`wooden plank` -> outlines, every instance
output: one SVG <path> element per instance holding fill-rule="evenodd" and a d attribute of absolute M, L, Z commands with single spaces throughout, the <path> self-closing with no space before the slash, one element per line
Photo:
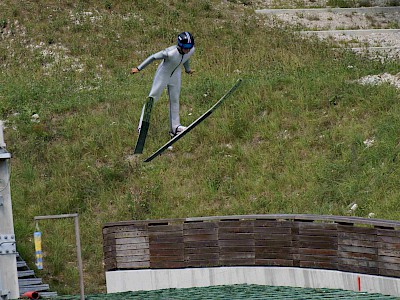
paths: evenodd
<path fill-rule="evenodd" d="M 218 249 L 220 249 L 220 253 L 224 253 L 241 252 L 250 252 L 254 253 L 254 247 L 244 246 L 239 246 L 236 245 L 232 246 L 223 246 Z"/>
<path fill-rule="evenodd" d="M 284 221 L 270 220 L 266 220 L 258 219 L 254 221 L 254 227 L 256 228 L 260 227 L 273 228 L 290 228 L 293 226 L 293 222 L 291 221 Z"/>
<path fill-rule="evenodd" d="M 220 248 L 218 247 L 204 247 L 202 248 L 186 248 L 184 249 L 185 253 L 189 254 L 193 254 L 210 253 L 218 253 L 220 252 Z"/>
<path fill-rule="evenodd" d="M 263 236 L 275 236 L 273 235 L 280 236 L 292 236 L 293 234 L 292 228 L 274 228 L 271 230 L 266 230 L 263 228 L 254 228 L 254 235 L 262 237 Z M 263 230 L 260 230 L 261 229 Z"/>
<path fill-rule="evenodd" d="M 387 236 L 381 235 L 379 237 L 378 235 L 376 240 L 379 242 L 395 244 L 400 244 L 400 237 Z"/>
<path fill-rule="evenodd" d="M 219 266 L 220 264 L 219 259 L 198 260 L 196 260 L 190 259 L 192 260 L 186 261 L 185 266 L 188 267 L 204 267 Z"/>
<path fill-rule="evenodd" d="M 352 264 L 351 265 L 343 264 L 339 262 L 338 265 L 338 270 L 342 271 L 360 273 L 373 275 L 377 275 L 378 273 L 378 268 L 376 267 L 370 267 L 360 266 Z"/>
<path fill-rule="evenodd" d="M 147 230 L 147 225 L 143 225 L 130 225 L 116 226 L 103 228 L 103 234 L 110 234 L 120 232 L 127 232 L 134 231 L 134 232 L 138 231 L 142 231 L 146 232 Z"/>
<path fill-rule="evenodd" d="M 337 262 L 337 257 L 335 256 L 319 255 L 315 255 L 297 254 L 293 254 L 292 257 L 297 260 L 304 261 L 324 262 L 328 262 L 335 263 Z"/>
<path fill-rule="evenodd" d="M 114 233 L 114 238 L 118 239 L 125 238 L 145 237 L 149 236 L 147 231 L 126 231 L 124 232 L 120 232 Z"/>
<path fill-rule="evenodd" d="M 361 233 L 356 233 L 342 232 L 338 232 L 338 239 L 347 240 L 352 240 L 367 241 L 376 242 L 376 235 L 372 235 Z"/>
<path fill-rule="evenodd" d="M 220 259 L 220 265 L 222 266 L 226 265 L 231 266 L 242 266 L 251 265 L 251 266 L 255 264 L 255 262 L 254 258 L 248 259 L 241 258 L 239 259 L 231 258 L 233 259 Z"/>
<path fill-rule="evenodd" d="M 179 249 L 173 249 L 160 248 L 156 249 L 151 249 L 150 253 L 152 257 L 153 256 L 172 256 L 183 255 L 184 251 L 184 249 L 183 248 Z"/>
<path fill-rule="evenodd" d="M 374 248 L 374 250 L 377 246 L 377 243 L 374 241 L 363 240 L 349 239 L 338 239 L 338 245 L 349 246 L 353 246 L 367 248 Z"/>
<path fill-rule="evenodd" d="M 293 241 L 304 242 L 314 243 L 315 242 L 321 242 L 335 244 L 336 246 L 337 242 L 337 238 L 328 235 L 324 236 L 309 236 L 299 235 L 293 237 Z"/>
<path fill-rule="evenodd" d="M 399 264 L 395 264 L 384 262 L 377 262 L 379 270 L 384 269 L 389 270 L 393 270 L 400 271 L 400 266 Z"/>
<path fill-rule="evenodd" d="M 115 259 L 113 258 L 104 258 L 104 266 L 105 270 L 112 270 L 117 268 L 117 264 Z"/>
<path fill-rule="evenodd" d="M 391 250 L 378 248 L 377 251 L 378 249 L 378 255 L 381 256 L 398 257 L 400 257 L 400 249 L 398 250 Z"/>
<path fill-rule="evenodd" d="M 277 240 L 273 241 L 265 240 L 256 240 L 254 244 L 256 247 L 275 248 L 292 247 L 293 243 L 291 240 L 286 240 L 288 241 L 282 240 Z"/>
<path fill-rule="evenodd" d="M 389 263 L 393 265 L 400 265 L 400 257 L 393 257 L 379 256 L 378 259 L 377 259 L 379 263 Z"/>
<path fill-rule="evenodd" d="M 345 233 L 363 234 L 370 235 L 376 235 L 377 230 L 374 228 L 368 227 L 350 226 L 337 225 L 337 228 L 338 232 Z"/>
<path fill-rule="evenodd" d="M 254 221 L 252 220 L 228 220 L 226 221 L 222 220 L 217 223 L 219 228 L 219 229 L 228 227 L 243 228 L 254 227 Z"/>
<path fill-rule="evenodd" d="M 345 258 L 356 259 L 360 259 L 376 261 L 378 257 L 376 253 L 371 254 L 371 253 L 353 252 L 339 252 L 338 255 L 339 258 Z"/>
<path fill-rule="evenodd" d="M 254 236 L 253 233 L 222 233 L 220 232 L 218 236 L 218 239 L 221 240 L 254 240 Z"/>
<path fill-rule="evenodd" d="M 327 232 L 328 231 L 336 231 L 337 229 L 337 224 L 327 223 L 312 223 L 294 222 L 295 226 L 299 229 L 299 233 L 304 232 L 323 231 Z"/>
<path fill-rule="evenodd" d="M 338 256 L 347 255 L 344 253 L 355 253 L 373 255 L 377 256 L 377 249 L 373 248 L 357 247 L 347 246 L 339 245 L 338 248 Z"/>
<path fill-rule="evenodd" d="M 153 256 L 153 254 L 150 258 L 150 262 L 151 264 L 161 262 L 169 262 L 167 261 L 176 262 L 182 262 L 184 261 L 184 257 L 183 252 L 182 254 L 174 256 L 163 256 L 161 255 Z"/>
<path fill-rule="evenodd" d="M 152 243 L 154 244 L 150 244 L 149 250 L 150 248 L 150 253 L 155 250 L 160 249 L 166 249 L 175 250 L 184 249 L 184 247 L 183 243 Z"/>
<path fill-rule="evenodd" d="M 312 222 L 317 221 L 353 224 L 360 224 L 374 226 L 384 228 L 400 228 L 400 222 L 388 220 L 370 219 L 355 217 L 324 215 L 298 214 L 271 214 L 267 215 L 251 215 L 229 216 L 221 216 L 201 217 L 181 219 L 166 220 L 126 221 L 121 221 L 117 223 L 107 223 L 102 227 L 105 228 L 118 225 L 147 224 L 165 222 L 192 222 L 205 221 L 236 220 L 273 220 L 282 222 L 283 221 L 310 221 Z"/>
<path fill-rule="evenodd" d="M 138 237 L 136 238 L 132 238 L 116 239 L 115 242 L 116 245 L 133 244 L 148 244 L 149 242 L 149 238 L 147 237 Z"/>
<path fill-rule="evenodd" d="M 298 248 L 300 249 L 296 249 L 292 250 L 297 252 L 295 253 L 306 255 L 316 255 L 333 256 L 337 256 L 337 252 L 338 253 L 336 249 L 321 249 L 303 248 Z"/>
<path fill-rule="evenodd" d="M 153 244 L 174 244 L 179 243 L 183 244 L 184 240 L 183 241 L 183 236 L 150 236 L 149 243 L 151 248 Z"/>
<path fill-rule="evenodd" d="M 394 251 L 400 250 L 400 244 L 383 243 L 379 243 L 381 242 L 377 243 L 377 247 L 378 249 L 389 250 L 396 250 Z"/>
<path fill-rule="evenodd" d="M 133 255 L 135 256 L 130 256 L 116 257 L 117 266 L 120 263 L 139 262 L 146 262 L 150 261 L 150 256 L 148 255 Z"/>
<path fill-rule="evenodd" d="M 286 266 L 291 267 L 295 264 L 293 264 L 293 260 L 289 259 L 280 259 L 278 258 L 274 259 L 270 259 L 256 258 L 255 261 L 255 265 L 264 266 Z"/>
<path fill-rule="evenodd" d="M 139 249 L 137 250 L 128 250 L 116 251 L 115 253 L 115 257 L 127 256 L 138 255 L 148 255 L 150 254 L 150 250 L 148 249 Z"/>
<path fill-rule="evenodd" d="M 147 237 L 139 237 L 135 238 L 128 238 L 120 239 L 108 240 L 104 240 L 103 244 L 107 246 L 113 245 L 130 244 L 138 244 L 147 243 L 149 242 L 149 238 Z"/>
<path fill-rule="evenodd" d="M 208 241 L 213 240 L 217 241 L 218 239 L 218 235 L 216 234 L 211 235 L 207 234 L 197 234 L 195 235 L 190 235 L 184 236 L 184 243 L 196 241 Z"/>
<path fill-rule="evenodd" d="M 152 239 L 160 237 L 160 238 L 177 237 L 182 237 L 183 239 L 183 232 L 169 231 L 171 232 L 165 231 L 167 232 L 150 232 L 149 235 L 149 239 Z"/>
<path fill-rule="evenodd" d="M 183 224 L 183 228 L 184 230 L 197 229 L 214 229 L 218 228 L 218 227 L 217 223 L 213 222 L 202 221 L 200 222 L 186 222 Z"/>
<path fill-rule="evenodd" d="M 117 269 L 140 269 L 149 268 L 150 266 L 150 262 L 146 261 L 147 262 L 122 262 L 118 263 Z"/>
<path fill-rule="evenodd" d="M 332 249 L 336 249 L 337 247 L 337 243 L 332 241 L 321 241 L 315 240 L 317 241 L 297 241 L 294 243 L 292 244 L 296 247 L 301 248 L 313 248 Z"/>
<path fill-rule="evenodd" d="M 183 224 L 178 224 L 158 225 L 150 226 L 150 223 L 148 227 L 149 235 L 150 233 L 161 232 L 182 232 L 183 230 Z"/>
<path fill-rule="evenodd" d="M 194 260 L 198 261 L 201 260 L 207 261 L 208 260 L 212 260 L 217 261 L 219 258 L 219 253 L 205 253 L 193 254 L 189 254 L 185 253 L 184 257 L 185 261 L 190 261 Z"/>
<path fill-rule="evenodd" d="M 285 255 L 288 255 L 298 251 L 297 250 L 290 247 L 278 248 L 271 248 L 273 249 L 260 247 L 255 247 L 255 251 L 256 255 L 262 255 L 271 253 L 272 254 L 277 254 L 281 253 Z"/>
<path fill-rule="evenodd" d="M 155 248 L 150 248 L 150 254 L 152 255 L 156 253 L 166 252 L 167 253 L 183 253 L 185 250 L 185 248 L 180 248 L 162 247 L 159 247 Z M 159 244 L 162 245 L 170 245 L 168 244 Z"/>
<path fill-rule="evenodd" d="M 219 245 L 219 244 L 218 240 L 208 240 L 206 241 L 184 241 L 184 245 L 185 249 L 190 248 L 196 248 L 213 247 L 218 247 Z"/>
<path fill-rule="evenodd" d="M 255 259 L 284 259 L 289 260 L 293 259 L 293 254 L 289 252 L 265 252 L 259 253 L 261 252 L 255 252 Z"/>
<path fill-rule="evenodd" d="M 329 269 L 337 269 L 337 263 L 335 262 L 330 262 L 312 261 L 300 261 L 299 264 L 300 267 L 310 268 Z"/>
<path fill-rule="evenodd" d="M 392 270 L 383 268 L 378 270 L 379 275 L 386 276 L 396 277 L 400 277 L 400 270 Z"/>
<path fill-rule="evenodd" d="M 241 233 L 245 234 L 245 233 L 249 234 L 253 234 L 254 232 L 253 227 L 220 227 L 218 230 L 219 235 L 230 234 L 237 234 Z"/>
<path fill-rule="evenodd" d="M 377 236 L 387 236 L 400 237 L 400 230 L 386 229 L 376 229 L 376 232 Z"/>
<path fill-rule="evenodd" d="M 258 233 L 254 234 L 254 239 L 257 240 L 272 240 L 270 241 L 276 240 L 280 240 L 291 241 L 292 239 L 292 235 L 288 234 L 277 234 L 261 233 Z"/>
<path fill-rule="evenodd" d="M 328 236 L 333 238 L 337 238 L 337 231 L 335 230 L 316 229 L 299 229 L 299 231 L 298 235 L 302 236 L 319 237 L 324 237 Z"/>
<path fill-rule="evenodd" d="M 216 228 L 196 228 L 194 229 L 184 229 L 183 234 L 184 236 L 197 235 L 217 235 L 218 233 L 218 229 Z"/>
<path fill-rule="evenodd" d="M 145 249 L 149 249 L 149 244 L 147 243 L 140 243 L 138 244 L 122 244 L 114 245 L 108 246 L 110 245 L 104 245 L 103 248 L 103 252 L 115 251 L 126 250 L 134 250 Z"/>
<path fill-rule="evenodd" d="M 167 260 L 169 261 L 159 261 L 155 262 L 151 261 L 150 264 L 150 268 L 161 268 L 165 269 L 184 268 L 185 266 L 185 262 L 183 261 L 173 261 Z"/>
<path fill-rule="evenodd" d="M 246 259 L 255 258 L 255 256 L 254 252 L 221 252 L 219 255 L 220 260 L 235 259 Z"/>
<path fill-rule="evenodd" d="M 338 264 L 351 265 L 363 267 L 373 268 L 377 268 L 377 262 L 375 261 L 366 260 L 362 259 L 354 259 L 338 257 Z"/>
<path fill-rule="evenodd" d="M 218 244 L 219 244 L 220 247 L 237 246 L 250 246 L 254 247 L 255 243 L 254 240 L 246 239 L 242 239 L 244 240 L 220 240 Z"/>

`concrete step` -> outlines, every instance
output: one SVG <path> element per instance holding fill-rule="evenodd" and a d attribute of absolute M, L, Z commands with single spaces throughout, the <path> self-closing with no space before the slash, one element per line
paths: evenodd
<path fill-rule="evenodd" d="M 41 295 L 41 292 L 44 292 L 49 290 L 49 285 L 47 284 L 42 284 L 38 285 L 26 286 L 20 287 L 20 293 L 21 295 L 25 293 L 25 292 L 34 291 L 39 292 Z"/>
<path fill-rule="evenodd" d="M 256 10 L 256 13 L 269 14 L 288 14 L 309 13 L 316 13 L 329 12 L 339 14 L 349 14 L 360 13 L 366 15 L 373 15 L 385 13 L 400 13 L 400 6 L 391 6 L 389 7 L 371 7 L 349 8 L 316 8 L 294 9 L 262 9 Z"/>
<path fill-rule="evenodd" d="M 22 278 L 27 277 L 34 276 L 35 274 L 33 270 L 27 270 L 23 271 L 18 271 L 18 278 Z"/>
<path fill-rule="evenodd" d="M 25 261 L 17 261 L 17 268 L 19 269 L 26 268 L 28 267 Z"/>
<path fill-rule="evenodd" d="M 34 291 L 38 292 L 42 298 L 48 298 L 57 296 L 57 293 L 49 291 L 50 288 L 48 284 L 44 284 L 41 278 L 37 278 L 35 275 L 35 271 L 30 269 L 29 267 L 19 254 L 17 252 L 17 266 L 19 289 L 20 295 L 24 294 L 25 292 Z"/>
<path fill-rule="evenodd" d="M 18 281 L 20 288 L 23 287 L 33 285 L 37 285 L 42 284 L 42 279 L 40 278 L 28 278 L 26 279 L 22 279 L 18 280 Z"/>
<path fill-rule="evenodd" d="M 373 35 L 380 34 L 391 34 L 395 35 L 400 34 L 400 29 L 358 29 L 356 30 L 319 30 L 301 31 L 301 33 L 306 34 L 317 34 L 320 36 L 341 35 L 347 35 L 355 37 L 360 37 Z"/>

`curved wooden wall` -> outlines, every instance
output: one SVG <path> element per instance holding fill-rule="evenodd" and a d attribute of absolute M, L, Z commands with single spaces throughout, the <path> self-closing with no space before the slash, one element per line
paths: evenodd
<path fill-rule="evenodd" d="M 352 217 L 308 215 L 247 215 L 241 216 L 206 217 L 196 218 L 136 221 L 127 221 L 115 223 L 108 223 L 103 226 L 103 240 L 105 271 L 127 269 L 237 266 L 282 266 L 327 269 L 395 277 L 400 277 L 400 222 Z"/>

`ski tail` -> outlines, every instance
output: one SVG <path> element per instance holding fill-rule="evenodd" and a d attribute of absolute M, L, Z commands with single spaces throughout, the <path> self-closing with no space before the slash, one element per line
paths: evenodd
<path fill-rule="evenodd" d="M 140 131 L 142 127 L 142 124 L 145 111 L 146 106 L 146 102 L 143 106 L 139 122 L 137 130 L 138 132 L 139 135 L 140 133 Z"/>
<path fill-rule="evenodd" d="M 154 99 L 155 98 L 149 97 L 145 105 L 142 110 L 142 113 L 140 118 L 139 125 L 138 129 L 139 133 L 138 139 L 134 150 L 134 154 L 139 154 L 143 153 L 143 151 L 148 131 L 150 125 L 150 121 L 151 113 L 154 101 Z"/>

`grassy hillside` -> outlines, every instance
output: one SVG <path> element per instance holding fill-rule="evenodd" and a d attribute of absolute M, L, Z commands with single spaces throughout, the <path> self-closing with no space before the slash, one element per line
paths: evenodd
<path fill-rule="evenodd" d="M 11 185 L 18 250 L 25 259 L 34 262 L 33 242 L 34 216 L 79 212 L 87 293 L 104 292 L 105 284 L 102 262 L 102 224 L 120 220 L 242 214 L 298 213 L 347 215 L 349 203 L 356 202 L 359 206 L 354 215 L 365 217 L 372 211 L 379 218 L 399 220 L 399 143 L 400 119 L 399 92 L 389 85 L 361 86 L 354 81 L 365 75 L 398 72 L 400 63 L 372 61 L 349 53 L 331 49 L 331 45 L 314 40 L 306 40 L 278 24 L 255 15 L 251 2 L 204 0 L 135 1 L 54 0 L 28 1 L 2 0 L 0 6 L 0 115 L 7 123 L 5 134 L 8 151 L 13 154 Z M 156 105 L 144 155 L 136 158 L 132 155 L 141 108 L 149 92 L 156 63 L 134 76 L 129 75 L 130 68 L 136 66 L 149 55 L 175 43 L 176 35 L 183 30 L 191 31 L 195 37 L 197 49 L 190 66 L 197 72 L 190 76 L 183 76 L 181 119 L 183 124 L 189 124 L 213 104 L 239 78 L 243 79 L 242 86 L 219 110 L 175 146 L 174 150 L 146 164 L 141 161 L 168 140 L 168 101 L 165 93 Z M 38 274 L 61 294 L 79 293 L 72 220 L 41 221 L 45 270 Z"/>

